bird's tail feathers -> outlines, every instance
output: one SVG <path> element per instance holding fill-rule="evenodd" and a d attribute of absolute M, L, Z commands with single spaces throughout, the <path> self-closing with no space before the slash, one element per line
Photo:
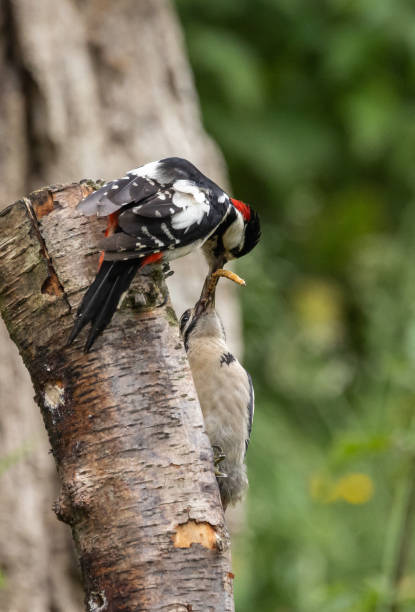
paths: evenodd
<path fill-rule="evenodd" d="M 68 344 L 72 343 L 84 326 L 91 322 L 91 328 L 85 346 L 85 352 L 89 351 L 98 335 L 106 328 L 117 308 L 120 298 L 130 285 L 142 261 L 136 259 L 128 261 L 103 261 L 96 277 L 86 293 L 77 312 L 75 323 L 68 340 Z"/>

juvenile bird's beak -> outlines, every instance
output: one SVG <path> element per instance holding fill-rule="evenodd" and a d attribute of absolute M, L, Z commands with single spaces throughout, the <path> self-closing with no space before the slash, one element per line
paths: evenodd
<path fill-rule="evenodd" d="M 204 312 L 210 311 L 215 308 L 215 296 L 217 284 L 220 277 L 228 278 L 230 280 L 242 286 L 246 285 L 245 281 L 232 271 L 223 269 L 219 269 L 206 277 L 202 290 L 201 295 L 195 307 L 195 315 L 198 316 Z"/>

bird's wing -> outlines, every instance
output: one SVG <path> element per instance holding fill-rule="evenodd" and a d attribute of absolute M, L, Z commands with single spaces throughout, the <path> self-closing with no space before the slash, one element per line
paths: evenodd
<path fill-rule="evenodd" d="M 252 380 L 250 375 L 246 372 L 248 378 L 249 388 L 249 393 L 248 416 L 248 434 L 247 439 L 245 442 L 245 453 L 246 453 L 249 443 L 251 435 L 254 413 L 254 406 L 255 402 L 254 391 Z"/>
<path fill-rule="evenodd" d="M 156 194 L 162 186 L 149 176 L 136 176 L 133 171 L 129 171 L 124 177 L 108 182 L 80 202 L 77 207 L 83 214 L 88 215 L 106 216 L 115 213 L 120 209 L 133 203 L 138 203 Z"/>
<path fill-rule="evenodd" d="M 196 182 L 182 179 L 167 185 L 158 187 L 156 192 L 146 195 L 141 201 L 133 200 L 123 205 L 119 210 L 118 223 L 119 231 L 102 241 L 101 248 L 105 250 L 107 255 L 111 252 L 137 252 L 140 256 L 156 251 L 163 251 L 177 249 L 197 242 L 199 247 L 212 234 L 221 222 L 226 212 L 227 208 L 225 204 L 219 206 L 212 200 L 214 196 L 208 189 L 199 187 Z M 135 190 L 140 186 L 124 185 L 122 190 L 133 198 L 136 194 Z M 121 190 L 115 197 L 119 200 L 123 199 Z"/>

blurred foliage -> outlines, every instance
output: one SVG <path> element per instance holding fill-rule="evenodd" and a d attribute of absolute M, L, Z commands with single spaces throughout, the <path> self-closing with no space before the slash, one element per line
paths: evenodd
<path fill-rule="evenodd" d="M 249 284 L 243 295 L 247 366 L 254 379 L 257 409 L 248 460 L 250 479 L 247 528 L 233 544 L 237 612 L 374 612 L 415 610 L 415 565 L 413 541 L 403 565 L 399 560 L 411 534 L 410 505 L 415 449 L 415 171 L 415 6 L 411 0 L 209 0 L 177 0 L 201 101 L 205 125 L 225 152 L 235 195 L 252 203 L 261 213 L 263 237 L 255 252 L 240 262 L 238 269 Z"/>

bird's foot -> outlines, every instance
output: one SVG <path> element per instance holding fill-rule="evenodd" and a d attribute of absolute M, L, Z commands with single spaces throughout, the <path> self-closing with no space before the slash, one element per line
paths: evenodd
<path fill-rule="evenodd" d="M 219 464 L 226 459 L 226 455 L 224 453 L 222 449 L 219 445 L 213 445 L 212 448 L 213 450 L 214 460 L 215 476 L 218 477 L 226 478 L 227 474 L 221 471 L 220 472 Z"/>

